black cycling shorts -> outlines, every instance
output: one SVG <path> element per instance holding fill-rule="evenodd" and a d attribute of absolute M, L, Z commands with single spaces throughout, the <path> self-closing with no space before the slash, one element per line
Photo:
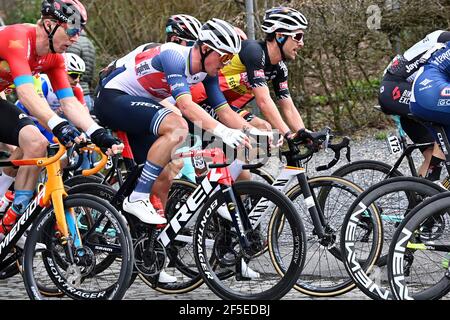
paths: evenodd
<path fill-rule="evenodd" d="M 131 96 L 119 90 L 109 89 L 101 89 L 94 103 L 94 111 L 101 124 L 115 131 L 118 130 L 126 132 L 131 146 L 136 164 L 144 163 L 147 157 L 147 154 L 151 146 L 159 137 L 158 133 L 160 125 L 165 117 L 173 111 L 163 107 L 157 102 L 145 97 Z"/>
<path fill-rule="evenodd" d="M 19 146 L 19 133 L 22 128 L 28 125 L 35 125 L 32 119 L 27 115 L 19 108 L 10 102 L 2 99 L 0 99 L 0 142 L 17 146 Z"/>
<path fill-rule="evenodd" d="M 430 132 L 426 127 L 407 116 L 410 112 L 409 107 L 410 98 L 411 96 L 412 84 L 400 78 L 387 74 L 383 79 L 381 83 L 380 90 L 378 98 L 381 109 L 384 113 L 391 115 L 399 115 L 402 128 L 414 143 L 424 143 L 433 142 L 434 139 Z M 427 148 L 419 148 L 422 152 Z"/>

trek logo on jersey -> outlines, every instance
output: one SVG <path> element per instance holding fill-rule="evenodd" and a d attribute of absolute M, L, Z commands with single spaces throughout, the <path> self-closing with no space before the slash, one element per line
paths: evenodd
<path fill-rule="evenodd" d="M 444 88 L 441 92 L 441 96 L 444 97 L 450 97 L 450 87 L 448 87 Z"/>
<path fill-rule="evenodd" d="M 287 90 L 288 88 L 288 82 L 286 81 L 282 82 L 281 82 L 279 86 L 280 88 L 280 90 Z"/>
<path fill-rule="evenodd" d="M 180 74 L 169 74 L 171 75 L 167 75 L 167 79 L 176 78 L 180 78 L 184 77 Z"/>
<path fill-rule="evenodd" d="M 151 68 L 147 61 L 145 61 L 137 65 L 136 66 L 136 75 L 139 76 L 143 76 L 149 73 L 150 73 Z"/>
<path fill-rule="evenodd" d="M 265 78 L 265 75 L 264 70 L 255 70 L 254 73 L 254 77 L 257 78 Z"/>

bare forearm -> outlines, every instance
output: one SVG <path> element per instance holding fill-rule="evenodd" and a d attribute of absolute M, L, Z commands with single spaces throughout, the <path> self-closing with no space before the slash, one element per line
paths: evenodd
<path fill-rule="evenodd" d="M 77 127 L 85 131 L 95 123 L 91 117 L 87 108 L 83 107 L 75 98 L 67 98 L 62 100 L 61 101 L 61 108 L 67 118 Z"/>
<path fill-rule="evenodd" d="M 199 106 L 193 102 L 188 103 L 178 104 L 177 105 L 184 117 L 188 119 L 195 124 L 205 130 L 212 132 L 214 128 L 218 125 L 218 121 L 214 120 L 208 113 Z"/>
<path fill-rule="evenodd" d="M 275 104 L 273 102 L 271 103 L 260 103 L 259 107 L 264 116 L 267 121 L 271 124 L 272 128 L 278 129 L 281 134 L 284 135 L 288 132 L 289 132 L 289 128 L 283 120 Z"/>
<path fill-rule="evenodd" d="M 305 127 L 304 123 L 297 109 L 292 105 L 292 106 L 281 108 L 284 118 L 292 132 L 296 132 Z"/>
<path fill-rule="evenodd" d="M 221 123 L 230 128 L 239 129 L 247 128 L 250 126 L 249 123 L 238 114 L 229 107 L 225 107 L 225 108 L 217 112 L 217 114 Z"/>

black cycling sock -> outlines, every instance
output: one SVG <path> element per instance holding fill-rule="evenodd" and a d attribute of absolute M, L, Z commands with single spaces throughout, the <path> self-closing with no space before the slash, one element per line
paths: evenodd
<path fill-rule="evenodd" d="M 442 169 L 443 160 L 434 156 L 432 156 L 429 167 L 426 174 L 425 178 L 431 181 L 435 181 L 440 179 L 440 177 Z"/>

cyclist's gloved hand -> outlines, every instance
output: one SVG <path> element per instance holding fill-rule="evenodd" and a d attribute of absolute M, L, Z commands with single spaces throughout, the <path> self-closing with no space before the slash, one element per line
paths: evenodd
<path fill-rule="evenodd" d="M 231 147 L 236 148 L 240 145 L 245 145 L 249 146 L 249 144 L 248 137 L 241 131 L 236 129 L 232 129 L 225 126 L 219 123 L 213 131 L 213 134 L 217 136 L 222 139 L 224 143 Z"/>
<path fill-rule="evenodd" d="M 274 137 L 273 132 L 271 131 L 263 131 L 258 129 L 254 127 L 253 127 L 247 132 L 251 135 L 256 136 L 263 136 L 267 137 L 269 145 L 272 145 Z"/>
<path fill-rule="evenodd" d="M 123 148 L 124 147 L 122 143 L 119 139 L 114 137 L 104 128 L 100 127 L 91 134 L 90 137 L 93 143 L 97 145 L 102 151 L 109 154 L 111 153 L 116 154 L 122 152 Z"/>
<path fill-rule="evenodd" d="M 62 121 L 52 129 L 52 133 L 57 137 L 61 144 L 62 144 L 67 147 L 71 146 L 72 142 L 76 142 L 75 139 L 80 137 L 80 132 L 72 125 L 67 121 Z"/>

